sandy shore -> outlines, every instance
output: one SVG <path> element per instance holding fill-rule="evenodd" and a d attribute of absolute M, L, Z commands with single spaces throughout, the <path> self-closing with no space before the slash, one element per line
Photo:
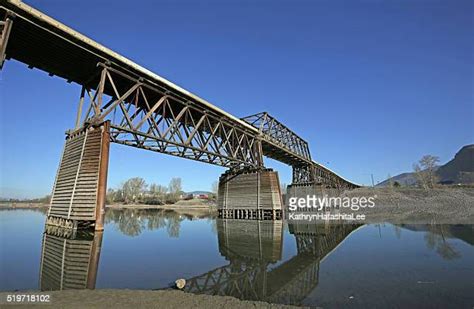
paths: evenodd
<path fill-rule="evenodd" d="M 2 202 L 4 203 L 0 203 L 0 209 L 29 209 L 48 208 L 49 206 L 49 204 L 37 203 L 21 203 L 13 202 L 15 203 L 7 202 Z"/>
<path fill-rule="evenodd" d="M 140 290 L 67 290 L 63 291 L 39 292 L 32 291 L 24 292 L 0 292 L 0 304 L 4 303 L 8 294 L 49 294 L 51 300 L 50 304 L 55 308 L 174 308 L 178 309 L 189 308 L 206 308 L 204 309 L 216 308 L 302 308 L 255 301 L 242 301 L 232 297 L 222 296 L 197 295 L 175 290 L 162 290 L 158 291 Z M 15 305 L 15 308 L 27 307 L 31 309 L 31 305 Z"/>
<path fill-rule="evenodd" d="M 144 210 L 148 209 L 169 210 L 174 211 L 181 214 L 200 215 L 213 215 L 217 214 L 217 207 L 215 204 L 198 201 L 179 201 L 178 203 L 174 204 L 157 205 L 139 204 L 118 204 L 106 205 L 106 209 L 129 209 Z M 0 210 L 3 209 L 48 209 L 49 204 L 35 203 L 16 203 L 7 202 L 3 203 L 0 203 Z"/>

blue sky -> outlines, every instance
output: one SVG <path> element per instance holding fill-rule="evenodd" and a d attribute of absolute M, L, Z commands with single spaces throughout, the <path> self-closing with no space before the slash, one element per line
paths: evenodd
<path fill-rule="evenodd" d="M 411 169 L 412 164 L 425 154 L 438 155 L 444 164 L 464 145 L 473 143 L 474 1 L 199 1 L 81 1 L 30 1 L 26 2 L 88 36 L 239 117 L 266 110 L 309 142 L 313 158 L 353 181 L 369 185 L 371 172 L 378 181 Z M 64 131 L 73 126 L 80 87 L 35 69 L 30 71 L 23 63 L 7 61 L 0 77 L 1 197 L 35 197 L 50 193 L 64 141 Z M 108 187 L 115 187 L 128 177 L 140 176 L 151 182 L 167 184 L 171 177 L 182 177 L 185 190 L 208 190 L 224 169 L 219 167 L 113 144 L 111 150 Z M 291 167 L 268 160 L 267 165 L 279 170 L 281 182 L 291 183 Z"/>

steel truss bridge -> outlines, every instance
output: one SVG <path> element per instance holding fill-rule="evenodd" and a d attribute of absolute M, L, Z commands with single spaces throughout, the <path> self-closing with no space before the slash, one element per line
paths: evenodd
<path fill-rule="evenodd" d="M 252 169 L 263 169 L 263 155 L 285 163 L 293 167 L 293 184 L 319 184 L 332 187 L 354 188 L 358 186 L 312 160 L 308 143 L 283 124 L 265 112 L 239 119 L 212 104 L 120 55 L 26 4 L 16 0 L 0 0 L 0 67 L 7 58 L 25 63 L 30 68 L 36 68 L 81 85 L 75 128 L 69 134 L 108 122 L 110 126 L 110 141 L 117 143 L 235 169 L 245 168 Z"/>
<path fill-rule="evenodd" d="M 310 224 L 302 226 L 295 224 L 290 226 L 290 233 L 294 235 L 297 246 L 297 254 L 288 260 L 276 266 L 271 266 L 277 262 L 273 254 L 268 255 L 268 250 L 262 247 L 260 257 L 249 256 L 250 249 L 241 242 L 228 243 L 219 241 L 220 252 L 231 262 L 227 265 L 214 269 L 208 272 L 186 280 L 187 282 L 185 289 L 189 293 L 230 296 L 245 300 L 255 300 L 292 305 L 301 305 L 303 301 L 317 286 L 319 282 L 319 270 L 320 264 L 349 234 L 360 226 L 347 224 L 335 225 L 325 227 L 317 224 Z M 281 249 L 277 239 L 273 239 L 267 235 L 260 235 L 259 241 L 267 247 L 273 245 Z M 219 238 L 232 238 L 232 233 L 219 229 Z"/>

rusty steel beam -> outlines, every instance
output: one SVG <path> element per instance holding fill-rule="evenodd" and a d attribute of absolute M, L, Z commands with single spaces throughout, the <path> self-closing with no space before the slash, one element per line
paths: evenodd
<path fill-rule="evenodd" d="M 82 114 L 82 104 L 89 104 L 86 112 L 77 118 L 79 127 L 86 127 L 90 125 L 97 125 L 105 121 L 110 121 L 110 141 L 116 143 L 164 153 L 189 159 L 232 168 L 243 167 L 263 167 L 263 159 L 259 136 L 245 127 L 217 114 L 211 110 L 206 110 L 190 101 L 184 101 L 180 98 L 156 88 L 145 81 L 136 78 L 104 64 L 99 64 L 101 78 L 99 84 L 94 87 L 82 87 L 79 110 Z"/>
<path fill-rule="evenodd" d="M 292 184 L 315 184 L 340 188 L 354 188 L 359 186 L 339 176 L 335 173 L 315 162 L 311 158 L 308 143 L 280 122 L 266 112 L 262 112 L 242 118 L 241 119 L 258 129 L 262 138 L 263 155 L 288 164 L 293 167 L 293 173 Z"/>
<path fill-rule="evenodd" d="M 94 232 L 94 236 L 90 253 L 89 265 L 88 272 L 86 288 L 89 289 L 95 289 L 97 279 L 97 275 L 99 264 L 103 235 L 103 231 L 96 231 Z"/>
<path fill-rule="evenodd" d="M 4 19 L 0 21 L 0 69 L 2 69 L 6 56 L 6 50 L 12 27 L 14 15 L 12 13 L 6 12 L 4 14 Z"/>
<path fill-rule="evenodd" d="M 352 189 L 360 187 L 360 185 L 351 182 L 341 177 L 332 171 L 321 165 L 315 162 L 311 164 L 293 166 L 293 173 L 292 184 L 303 185 L 320 185 L 326 187 L 338 188 L 345 189 Z"/>
<path fill-rule="evenodd" d="M 287 127 L 266 112 L 256 114 L 241 118 L 243 120 L 258 129 L 262 137 L 263 148 L 265 148 L 264 155 L 274 158 L 281 161 L 290 161 L 287 163 L 296 162 L 302 162 L 311 163 L 311 157 L 308 143 Z M 276 154 L 278 149 L 282 149 L 284 153 L 290 157 L 286 160 Z"/>
<path fill-rule="evenodd" d="M 95 217 L 96 217 L 95 224 L 95 231 L 101 231 L 104 229 L 105 211 L 106 201 L 107 185 L 107 181 L 109 158 L 110 132 L 110 122 L 108 121 L 103 124 L 102 139 L 101 147 L 100 152 L 100 162 L 98 180 L 97 201 Z"/>

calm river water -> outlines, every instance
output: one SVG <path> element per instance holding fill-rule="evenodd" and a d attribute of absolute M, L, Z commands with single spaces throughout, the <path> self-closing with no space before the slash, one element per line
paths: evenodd
<path fill-rule="evenodd" d="M 227 220 L 187 216 L 156 210 L 107 210 L 105 231 L 101 233 L 79 233 L 71 236 L 62 230 L 44 229 L 45 215 L 42 211 L 24 210 L 1 210 L 0 215 L 0 290 L 51 290 L 77 288 L 161 289 L 169 287 L 177 278 L 186 278 L 188 292 L 236 296 L 241 299 L 258 300 L 279 303 L 328 307 L 352 306 L 357 307 L 414 307 L 474 307 L 474 226 L 421 225 L 411 226 L 396 226 L 389 224 L 357 226 L 288 225 L 283 222 Z"/>

